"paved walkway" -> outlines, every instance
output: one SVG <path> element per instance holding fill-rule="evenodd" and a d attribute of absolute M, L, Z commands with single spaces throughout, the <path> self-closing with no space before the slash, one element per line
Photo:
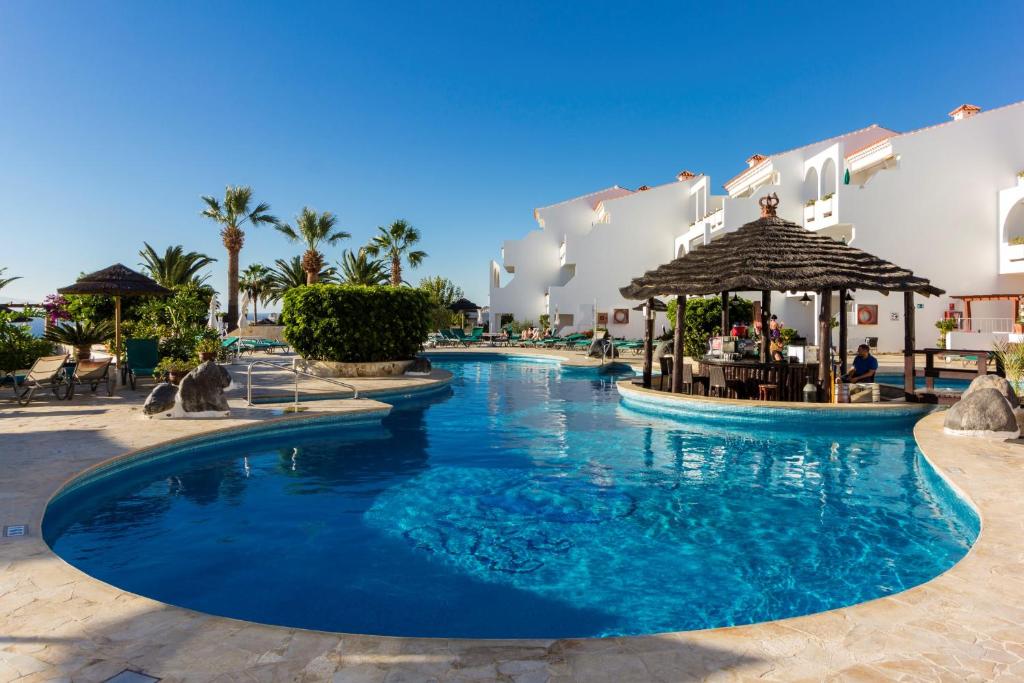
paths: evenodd
<path fill-rule="evenodd" d="M 52 554 L 38 536 L 38 522 L 46 501 L 68 477 L 111 456 L 179 437 L 281 417 L 279 407 L 243 408 L 235 398 L 230 421 L 149 421 L 139 416 L 140 397 L 126 393 L 117 397 L 77 398 L 71 403 L 44 401 L 22 409 L 0 402 L 0 524 L 28 523 L 28 537 L 0 540 L 0 681 L 102 681 L 126 669 L 142 671 L 167 681 L 504 681 L 508 682 L 751 681 L 851 680 L 954 681 L 1024 680 L 1024 519 L 1022 445 L 953 438 L 941 434 L 941 415 L 926 417 L 914 431 L 924 452 L 980 509 L 985 527 L 975 547 L 956 567 L 929 583 L 901 594 L 830 612 L 751 626 L 644 637 L 583 640 L 492 641 L 392 638 L 323 633 L 259 625 L 200 614 L 127 593 L 88 577 Z M 324 401 L 313 404 L 318 412 L 380 409 L 378 402 Z"/>

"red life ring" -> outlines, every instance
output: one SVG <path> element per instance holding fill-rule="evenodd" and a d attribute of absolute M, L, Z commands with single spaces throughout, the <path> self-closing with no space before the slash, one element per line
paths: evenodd
<path fill-rule="evenodd" d="M 628 321 L 628 317 L 629 317 L 627 309 L 616 309 L 613 314 L 613 321 L 617 324 L 626 324 Z"/>

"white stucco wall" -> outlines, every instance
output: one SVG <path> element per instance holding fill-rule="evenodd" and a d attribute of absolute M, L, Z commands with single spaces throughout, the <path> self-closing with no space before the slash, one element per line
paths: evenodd
<path fill-rule="evenodd" d="M 679 253 L 708 242 L 758 217 L 757 199 L 774 191 L 780 198 L 779 215 L 906 267 L 948 292 L 941 298 L 916 297 L 917 347 L 933 346 L 937 336 L 934 324 L 953 301 L 952 295 L 1024 293 L 1024 245 L 1009 246 L 1008 238 L 1024 231 L 1024 188 L 1016 176 L 1024 167 L 1024 102 L 902 135 L 876 126 L 768 157 L 771 171 L 753 191 L 743 185 L 743 174 L 730 183 L 731 196 L 711 195 L 712 179 L 702 176 L 633 193 L 615 187 L 534 212 L 542 229 L 505 244 L 504 266 L 515 267 L 515 276 L 502 272 L 503 286 L 495 286 L 492 267 L 491 308 L 495 325 L 501 312 L 536 321 L 542 312 L 572 313 L 578 329 L 589 329 L 595 297 L 600 311 L 633 307 L 618 296 L 618 289 L 636 276 L 667 261 Z M 877 337 L 882 351 L 899 351 L 903 344 L 903 295 L 855 292 L 849 315 L 851 346 L 865 337 Z M 887 138 L 894 156 L 863 185 L 842 183 L 848 155 Z M 802 306 L 797 296 L 773 295 L 772 308 L 788 324 L 813 340 L 816 306 Z M 976 302 L 971 306 L 974 318 L 1012 318 L 1010 302 Z M 631 311 L 629 325 L 609 325 L 615 336 L 637 337 L 643 332 L 639 313 Z M 857 325 L 856 304 L 878 304 L 878 325 Z M 567 265 L 560 265 L 560 248 L 564 239 Z M 808 198 L 820 201 L 806 208 Z M 740 293 L 754 300 L 760 295 Z"/>

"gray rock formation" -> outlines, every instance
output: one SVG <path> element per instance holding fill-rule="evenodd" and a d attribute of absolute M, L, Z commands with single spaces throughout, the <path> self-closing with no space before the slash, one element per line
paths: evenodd
<path fill-rule="evenodd" d="M 180 383 L 179 390 L 182 410 L 186 413 L 227 412 L 229 407 L 223 391 L 231 384 L 231 378 L 226 369 L 212 361 L 206 361 L 188 373 Z"/>
<path fill-rule="evenodd" d="M 406 369 L 405 374 L 410 375 L 419 375 L 423 376 L 431 374 L 432 366 L 428 358 L 420 357 L 416 357 L 413 361 L 412 365 Z"/>
<path fill-rule="evenodd" d="M 998 389 L 991 387 L 983 387 L 975 389 L 965 393 L 962 398 L 947 411 L 944 424 L 946 430 L 951 432 L 971 435 L 1016 436 L 1020 433 L 1014 411 L 1006 397 Z"/>
<path fill-rule="evenodd" d="M 987 374 L 975 378 L 971 383 L 968 389 L 962 394 L 962 398 L 965 398 L 973 392 L 986 388 L 993 388 L 1000 392 L 1007 400 L 1014 409 L 1020 406 L 1019 400 L 1012 386 L 1005 378 L 992 374 Z"/>
<path fill-rule="evenodd" d="M 166 382 L 156 385 L 144 402 L 143 411 L 145 415 L 155 415 L 171 411 L 175 408 L 175 403 L 178 391 L 178 387 Z"/>

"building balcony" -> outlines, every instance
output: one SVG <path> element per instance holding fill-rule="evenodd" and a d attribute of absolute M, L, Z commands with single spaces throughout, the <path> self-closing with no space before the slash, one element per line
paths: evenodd
<path fill-rule="evenodd" d="M 818 230 L 835 225 L 839 222 L 838 209 L 838 194 L 834 194 L 807 204 L 804 208 L 804 227 L 809 230 Z"/>

